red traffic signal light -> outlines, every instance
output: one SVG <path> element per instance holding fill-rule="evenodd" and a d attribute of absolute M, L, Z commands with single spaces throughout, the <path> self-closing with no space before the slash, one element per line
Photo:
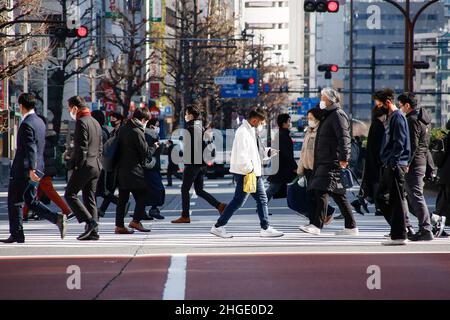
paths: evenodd
<path fill-rule="evenodd" d="M 327 7 L 327 11 L 333 13 L 338 12 L 339 10 L 339 2 L 337 1 L 328 1 Z"/>
<path fill-rule="evenodd" d="M 339 68 L 337 65 L 331 65 L 330 67 L 330 71 L 333 72 L 338 72 Z"/>
<path fill-rule="evenodd" d="M 318 12 L 322 13 L 326 12 L 335 13 L 339 11 L 339 2 L 336 0 L 329 1 L 325 0 L 305 0 L 304 3 L 304 11 L 307 12 Z"/>
<path fill-rule="evenodd" d="M 88 28 L 85 26 L 81 26 L 75 29 L 75 31 L 76 37 L 81 38 L 86 38 L 88 36 L 89 32 Z"/>
<path fill-rule="evenodd" d="M 248 80 L 248 84 L 253 85 L 255 83 L 255 79 L 253 78 L 249 78 Z"/>

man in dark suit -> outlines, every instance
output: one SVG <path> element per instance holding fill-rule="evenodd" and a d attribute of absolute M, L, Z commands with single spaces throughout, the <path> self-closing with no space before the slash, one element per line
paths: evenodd
<path fill-rule="evenodd" d="M 19 128 L 17 136 L 17 147 L 16 154 L 11 169 L 9 186 L 8 191 L 8 211 L 10 227 L 10 237 L 2 242 L 7 243 L 23 243 L 25 240 L 22 222 L 22 207 L 24 203 L 40 217 L 48 220 L 57 225 L 60 231 L 61 238 L 65 237 L 67 224 L 65 215 L 54 212 L 36 199 L 36 188 L 40 179 L 40 176 L 44 170 L 44 153 L 46 130 L 45 124 L 35 113 L 35 98 L 31 94 L 25 93 L 20 95 L 18 101 L 22 118 L 22 122 Z"/>
<path fill-rule="evenodd" d="M 68 99 L 68 108 L 72 119 L 76 120 L 76 125 L 74 135 L 74 142 L 72 167 L 73 172 L 68 182 L 65 194 L 66 201 L 76 215 L 79 223 L 85 222 L 86 226 L 85 231 L 76 239 L 81 240 L 98 240 L 98 216 L 96 200 L 95 196 L 97 183 L 101 170 L 101 165 L 100 158 L 102 154 L 102 131 L 99 123 L 92 117 L 89 109 L 81 97 L 75 96 Z M 81 189 L 83 197 L 83 203 L 79 200 L 77 195 Z"/>

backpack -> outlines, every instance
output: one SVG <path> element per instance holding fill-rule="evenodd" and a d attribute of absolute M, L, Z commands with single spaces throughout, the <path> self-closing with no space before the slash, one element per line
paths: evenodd
<path fill-rule="evenodd" d="M 447 155 L 447 144 L 448 136 L 443 137 L 445 138 L 437 138 L 433 140 L 430 144 L 430 151 L 435 165 L 439 168 L 440 168 L 444 165 Z"/>
<path fill-rule="evenodd" d="M 119 135 L 117 132 L 117 134 L 107 140 L 104 145 L 103 148 L 102 162 L 103 168 L 106 172 L 113 172 L 117 163 L 117 158 L 119 146 Z"/>

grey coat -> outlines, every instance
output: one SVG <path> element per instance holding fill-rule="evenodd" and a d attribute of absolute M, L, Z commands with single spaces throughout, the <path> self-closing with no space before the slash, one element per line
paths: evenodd
<path fill-rule="evenodd" d="M 315 144 L 313 178 L 309 188 L 313 190 L 319 190 L 337 193 L 346 193 L 340 181 L 340 168 L 339 161 L 349 161 L 350 157 L 351 145 L 349 126 L 349 120 L 345 112 L 341 109 L 339 105 L 335 104 L 325 110 L 318 129 Z"/>

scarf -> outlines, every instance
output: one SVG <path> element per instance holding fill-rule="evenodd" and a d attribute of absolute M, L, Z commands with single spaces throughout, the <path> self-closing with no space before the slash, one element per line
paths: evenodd
<path fill-rule="evenodd" d="M 89 108 L 84 108 L 80 110 L 77 113 L 77 118 L 76 116 L 77 120 L 78 120 L 83 117 L 90 116 L 91 116 L 91 112 L 90 112 Z"/>

